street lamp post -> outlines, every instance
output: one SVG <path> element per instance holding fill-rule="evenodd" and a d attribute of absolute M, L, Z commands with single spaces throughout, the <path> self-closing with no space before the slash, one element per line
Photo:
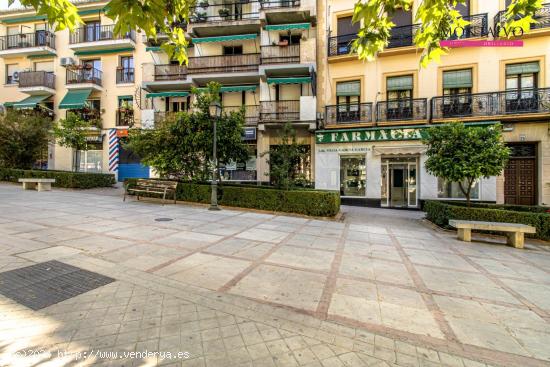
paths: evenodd
<path fill-rule="evenodd" d="M 220 210 L 217 201 L 217 184 L 219 172 L 218 172 L 217 149 L 217 122 L 221 117 L 222 109 L 220 103 L 217 101 L 213 101 L 209 107 L 209 114 L 213 121 L 213 160 L 214 166 L 212 174 L 211 189 L 211 204 L 208 210 Z"/>

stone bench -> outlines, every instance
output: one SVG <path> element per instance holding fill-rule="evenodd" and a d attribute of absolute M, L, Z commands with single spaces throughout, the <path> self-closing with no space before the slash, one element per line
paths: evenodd
<path fill-rule="evenodd" d="M 449 220 L 449 225 L 458 229 L 458 239 L 467 242 L 471 242 L 471 233 L 472 229 L 477 230 L 504 232 L 507 234 L 507 243 L 514 246 L 516 248 L 524 248 L 524 233 L 536 233 L 536 228 L 528 225 L 515 223 L 486 222 L 480 221 L 453 220 Z"/>
<path fill-rule="evenodd" d="M 47 191 L 51 191 L 51 183 L 55 183 L 55 179 L 41 178 L 21 178 L 17 181 L 23 184 L 23 189 L 28 190 Z"/>

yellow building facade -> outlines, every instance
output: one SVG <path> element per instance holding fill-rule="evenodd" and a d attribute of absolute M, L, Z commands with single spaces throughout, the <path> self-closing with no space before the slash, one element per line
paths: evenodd
<path fill-rule="evenodd" d="M 550 43 L 550 28 L 548 20 L 549 3 L 537 15 L 539 22 L 523 39 L 523 47 L 480 47 L 454 48 L 438 63 L 433 62 L 426 68 L 419 67 L 420 51 L 413 45 L 414 15 L 418 6 L 416 2 L 411 12 L 397 12 L 393 17 L 396 24 L 388 48 L 372 62 L 359 61 L 356 55 L 350 54 L 350 45 L 358 28 L 351 23 L 354 1 L 348 0 L 318 2 L 319 59 L 318 78 L 318 111 L 324 118 L 316 134 L 315 173 L 316 189 L 339 190 L 347 203 L 388 207 L 419 207 L 425 199 L 459 199 L 463 197 L 457 183 L 446 182 L 427 173 L 425 169 L 425 148 L 420 142 L 426 128 L 434 124 L 456 121 L 483 126 L 501 122 L 504 128 L 504 139 L 512 150 L 512 156 L 502 176 L 483 179 L 476 183 L 473 198 L 482 201 L 516 204 L 550 204 L 550 88 L 549 61 Z M 471 24 L 457 38 L 464 40 L 495 40 L 491 33 L 500 22 L 506 3 L 498 0 L 487 1 L 469 0 L 459 10 Z"/>
<path fill-rule="evenodd" d="M 167 114 L 191 109 L 194 102 L 191 87 L 204 88 L 210 80 L 222 84 L 221 102 L 224 112 L 246 108 L 246 125 L 243 137 L 251 147 L 251 155 L 247 162 L 235 162 L 221 169 L 224 179 L 239 181 L 269 181 L 268 155 L 262 154 L 280 143 L 280 134 L 283 123 L 290 122 L 296 131 L 298 141 L 308 155 L 299 168 L 311 178 L 313 171 L 314 132 L 316 127 L 316 4 L 314 0 L 247 1 L 230 3 L 216 0 L 197 1 L 187 25 L 182 23 L 190 43 L 188 65 L 182 66 L 170 59 L 159 47 L 162 35 L 155 42 L 145 39 L 142 33 L 133 32 L 123 35 L 114 35 L 112 21 L 103 14 L 108 2 L 92 1 L 78 4 L 79 13 L 86 23 L 72 33 L 67 30 L 56 32 L 49 30 L 43 18 L 30 11 L 22 10 L 0 12 L 0 68 L 3 72 L 0 90 L 0 105 L 5 109 L 34 109 L 60 119 L 72 110 L 87 119 L 101 119 L 101 126 L 90 133 L 88 151 L 76 152 L 54 144 L 49 149 L 48 169 L 69 170 L 76 166 L 83 172 L 114 172 L 120 181 L 128 177 L 148 177 L 150 169 L 141 165 L 138 158 L 125 151 L 120 143 L 131 127 L 150 128 Z"/>

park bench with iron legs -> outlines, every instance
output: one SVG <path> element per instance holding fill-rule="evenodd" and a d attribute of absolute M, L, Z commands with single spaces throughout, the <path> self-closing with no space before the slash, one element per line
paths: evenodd
<path fill-rule="evenodd" d="M 139 201 L 140 194 L 153 194 L 162 195 L 163 203 L 166 201 L 167 195 L 172 195 L 174 203 L 176 203 L 176 194 L 177 182 L 171 181 L 154 180 L 146 179 L 138 179 L 135 185 L 132 188 L 128 182 L 125 186 L 125 191 L 123 201 L 125 201 L 127 195 L 131 194 L 135 194 Z M 142 196 L 149 196 L 147 195 L 141 195 Z"/>

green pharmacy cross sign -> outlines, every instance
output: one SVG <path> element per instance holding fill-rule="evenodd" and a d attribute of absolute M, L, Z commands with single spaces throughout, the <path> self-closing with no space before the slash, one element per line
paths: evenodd
<path fill-rule="evenodd" d="M 409 126 L 386 128 L 371 128 L 357 129 L 335 130 L 321 130 L 316 132 L 316 144 L 343 143 L 368 142 L 391 141 L 421 140 L 428 137 L 428 129 L 435 125 L 418 125 L 416 126 Z M 478 122 L 474 123 L 467 123 L 466 126 L 475 126 L 494 125 L 496 122 Z"/>

